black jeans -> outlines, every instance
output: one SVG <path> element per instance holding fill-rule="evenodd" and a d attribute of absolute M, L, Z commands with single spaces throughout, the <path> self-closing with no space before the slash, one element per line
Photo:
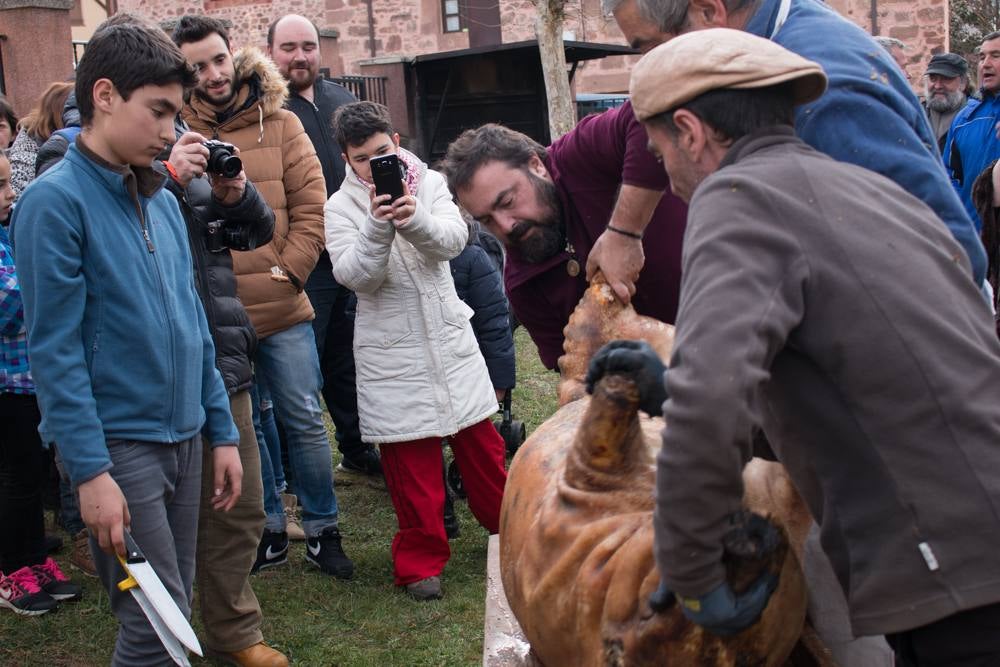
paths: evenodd
<path fill-rule="evenodd" d="M 961 612 L 924 626 L 900 633 L 885 636 L 887 641 L 896 653 L 896 666 L 901 667 L 994 667 L 1000 664 L 1000 602 Z"/>
<path fill-rule="evenodd" d="M 357 403 L 356 372 L 353 349 L 354 324 L 356 309 L 356 299 L 352 292 L 334 280 L 328 258 L 324 264 L 323 257 L 304 287 L 315 311 L 315 318 L 312 322 L 323 379 L 322 395 L 335 427 L 335 436 L 340 452 L 347 456 L 353 456 L 368 448 L 361 440 Z"/>
<path fill-rule="evenodd" d="M 0 542 L 0 570 L 7 574 L 25 566 L 42 563 L 45 559 L 43 493 L 45 474 L 45 455 L 37 429 L 40 422 L 40 414 L 35 395 L 2 393 L 0 397 L 0 497 L 0 528 L 2 535 Z"/>

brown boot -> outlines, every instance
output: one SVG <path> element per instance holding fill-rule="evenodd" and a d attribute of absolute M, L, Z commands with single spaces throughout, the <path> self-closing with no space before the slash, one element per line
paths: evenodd
<path fill-rule="evenodd" d="M 91 577 L 98 577 L 96 568 L 90 548 L 88 531 L 83 529 L 73 536 L 73 545 L 69 560 L 71 565 L 78 569 L 84 574 Z"/>
<path fill-rule="evenodd" d="M 242 667 L 288 667 L 289 661 L 285 655 L 261 642 L 239 651 L 224 653 L 212 651 L 212 654 L 232 664 Z"/>
<path fill-rule="evenodd" d="M 282 492 L 281 497 L 282 503 L 286 517 L 286 530 L 289 540 L 301 541 L 305 540 L 305 534 L 300 521 L 296 495 Z"/>

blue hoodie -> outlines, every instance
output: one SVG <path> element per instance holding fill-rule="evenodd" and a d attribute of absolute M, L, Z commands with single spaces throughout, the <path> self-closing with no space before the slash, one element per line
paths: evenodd
<path fill-rule="evenodd" d="M 995 160 L 1000 157 L 1000 140 L 997 136 L 996 124 L 1000 118 L 1000 97 L 983 91 L 982 100 L 972 98 L 954 119 L 948 133 L 943 154 L 944 161 L 950 177 L 977 229 L 981 229 L 982 223 L 972 199 L 972 187 L 978 176 Z"/>
<path fill-rule="evenodd" d="M 908 83 L 890 55 L 865 32 L 817 0 L 792 0 L 788 18 L 772 38 L 780 4 L 780 0 L 764 0 L 744 29 L 758 36 L 768 37 L 791 51 L 820 64 L 829 78 L 828 90 L 819 100 L 798 107 L 796 114 L 796 132 L 801 139 L 815 148 L 838 160 L 858 165 L 886 176 L 920 199 L 936 212 L 969 256 L 976 285 L 981 285 L 985 276 L 986 256 L 971 219 L 948 179 L 937 151 L 937 144 L 924 112 Z"/>
<path fill-rule="evenodd" d="M 186 440 L 203 430 L 213 444 L 234 444 L 239 441 L 223 382 L 215 366 L 214 348 L 195 285 L 186 229 L 176 201 L 148 169 L 118 171 L 73 144 L 62 161 L 31 184 L 23 193 L 13 218 L 15 256 L 21 282 L 32 369 L 43 419 L 39 430 L 45 442 L 56 442 L 74 486 L 87 481 L 112 468 L 105 440 L 122 439 L 170 444 Z"/>

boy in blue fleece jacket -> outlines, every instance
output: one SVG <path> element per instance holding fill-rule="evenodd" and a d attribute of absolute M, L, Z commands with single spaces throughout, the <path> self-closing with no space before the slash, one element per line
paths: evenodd
<path fill-rule="evenodd" d="M 175 141 L 173 119 L 182 106 L 184 88 L 195 82 L 182 54 L 159 29 L 132 22 L 105 25 L 95 33 L 76 71 L 76 92 L 83 130 L 62 161 L 25 190 L 12 222 L 27 325 L 29 353 L 42 415 L 41 434 L 45 441 L 56 443 L 78 496 L 82 518 L 89 529 L 97 567 L 120 625 L 112 665 L 167 665 L 173 663 L 133 597 L 115 586 L 123 576 L 114 554 L 124 555 L 123 532 L 127 527 L 181 610 L 189 617 L 194 567 L 201 474 L 201 431 L 213 443 L 215 509 L 228 511 L 240 496 L 242 471 L 236 445 L 238 438 L 202 306 L 196 292 L 186 229 L 176 201 L 150 166 L 164 146 Z"/>

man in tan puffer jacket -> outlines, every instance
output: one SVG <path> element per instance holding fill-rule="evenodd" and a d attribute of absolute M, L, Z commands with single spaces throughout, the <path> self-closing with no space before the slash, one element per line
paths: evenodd
<path fill-rule="evenodd" d="M 283 109 L 288 88 L 276 66 L 257 49 L 246 48 L 232 55 L 226 26 L 213 18 L 189 15 L 181 18 L 172 36 L 200 79 L 181 115 L 192 129 L 208 137 L 236 145 L 246 173 L 275 213 L 273 242 L 250 252 L 232 252 L 239 293 L 260 339 L 255 361 L 256 379 L 269 387 L 277 414 L 285 429 L 295 489 L 303 506 L 303 526 L 307 539 L 307 559 L 325 572 L 344 579 L 352 577 L 353 565 L 341 548 L 329 442 L 322 419 L 319 364 L 311 324 L 314 314 L 303 287 L 323 248 L 323 208 L 326 192 L 321 166 L 311 142 L 295 114 Z M 276 491 L 270 457 L 258 425 L 267 519 L 254 570 L 286 562 L 288 546 L 284 512 Z"/>

